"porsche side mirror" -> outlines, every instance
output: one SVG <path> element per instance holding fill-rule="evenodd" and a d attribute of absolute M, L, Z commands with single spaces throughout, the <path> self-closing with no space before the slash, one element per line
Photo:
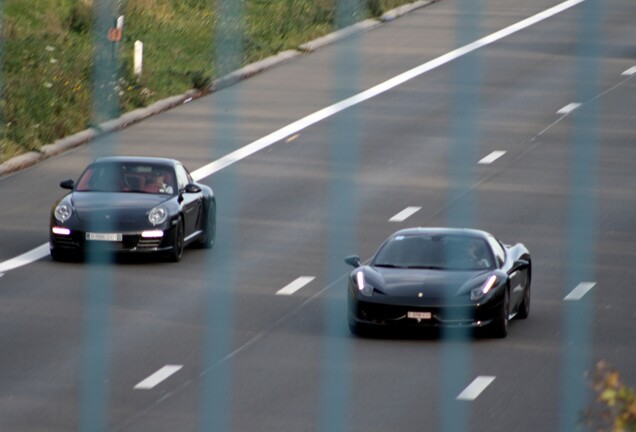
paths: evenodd
<path fill-rule="evenodd" d="M 66 180 L 65 180 L 60 183 L 60 187 L 64 189 L 73 189 L 74 185 L 74 180 L 70 179 Z"/>
<path fill-rule="evenodd" d="M 192 183 L 190 183 L 185 186 L 184 191 L 186 193 L 197 193 L 201 192 L 201 188 L 198 186 Z"/>
<path fill-rule="evenodd" d="M 346 263 L 354 267 L 355 268 L 360 267 L 361 264 L 360 257 L 356 255 L 352 255 L 345 258 L 345 263 Z"/>

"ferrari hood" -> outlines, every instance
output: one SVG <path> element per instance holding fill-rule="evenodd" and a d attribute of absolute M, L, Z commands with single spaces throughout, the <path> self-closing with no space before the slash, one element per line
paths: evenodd
<path fill-rule="evenodd" d="M 131 193 L 84 192 L 74 192 L 71 198 L 79 220 L 89 221 L 102 220 L 106 215 L 114 220 L 120 220 L 124 219 L 129 221 L 138 220 L 145 220 L 148 211 L 166 200 L 167 197 L 153 194 Z"/>
<path fill-rule="evenodd" d="M 421 294 L 430 299 L 441 299 L 463 294 L 478 284 L 482 283 L 491 270 L 481 271 L 452 271 L 409 269 L 387 269 L 373 268 L 370 272 L 374 281 L 375 288 L 386 295 L 398 297 L 412 297 Z"/>

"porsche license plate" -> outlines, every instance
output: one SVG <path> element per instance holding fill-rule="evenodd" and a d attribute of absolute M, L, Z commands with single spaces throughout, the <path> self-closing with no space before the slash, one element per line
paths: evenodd
<path fill-rule="evenodd" d="M 432 313 L 430 312 L 413 312 L 411 311 L 407 313 L 408 318 L 422 320 L 427 320 L 432 318 Z"/>
<path fill-rule="evenodd" d="M 86 235 L 86 240 L 97 241 L 118 242 L 122 241 L 122 233 L 95 233 L 87 232 Z"/>

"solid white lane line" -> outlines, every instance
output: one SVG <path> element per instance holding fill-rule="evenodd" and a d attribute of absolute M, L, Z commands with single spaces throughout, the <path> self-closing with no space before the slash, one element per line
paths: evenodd
<path fill-rule="evenodd" d="M 301 276 L 283 288 L 276 292 L 276 295 L 291 295 L 293 294 L 315 279 L 315 277 L 311 276 Z"/>
<path fill-rule="evenodd" d="M 582 282 L 577 285 L 563 300 L 570 301 L 575 301 L 579 300 L 591 289 L 596 285 L 596 282 Z"/>
<path fill-rule="evenodd" d="M 568 114 L 581 106 L 581 103 L 570 103 L 557 111 L 557 114 L 564 114 L 562 115 Z"/>
<path fill-rule="evenodd" d="M 458 395 L 456 399 L 459 400 L 465 400 L 470 401 L 474 400 L 494 381 L 496 377 L 492 376 L 478 376 L 475 380 Z"/>
<path fill-rule="evenodd" d="M 249 144 L 217 160 L 192 172 L 193 179 L 200 180 L 271 145 L 344 110 L 388 91 L 410 80 L 446 64 L 476 50 L 491 44 L 560 13 L 587 0 L 569 0 L 555 6 L 464 46 L 447 53 L 392 78 L 358 94 L 315 112 Z"/>
<path fill-rule="evenodd" d="M 636 66 L 634 66 L 624 71 L 621 75 L 624 76 L 631 76 L 635 74 L 636 74 Z"/>
<path fill-rule="evenodd" d="M 300 135 L 301 134 L 296 134 L 286 139 L 286 143 L 287 141 L 288 143 L 293 141 L 299 137 Z"/>
<path fill-rule="evenodd" d="M 466 45 L 409 70 L 367 90 L 335 104 L 318 111 L 292 123 L 237 150 L 192 172 L 192 177 L 198 181 L 213 174 L 230 165 L 241 160 L 322 120 L 332 116 L 348 108 L 386 92 L 410 80 L 446 64 L 476 50 L 489 45 L 547 19 L 582 3 L 587 0 L 568 0 L 557 5 Z"/>
<path fill-rule="evenodd" d="M 48 255 L 49 255 L 49 246 L 48 242 L 44 244 L 39 246 L 32 250 L 20 255 L 16 257 L 0 263 L 0 273 L 6 272 L 34 262 Z"/>
<path fill-rule="evenodd" d="M 494 151 L 487 156 L 481 159 L 478 163 L 481 164 L 490 164 L 502 156 L 507 152 L 505 151 Z"/>
<path fill-rule="evenodd" d="M 181 365 L 167 365 L 134 386 L 134 389 L 141 389 L 145 390 L 153 388 L 166 379 L 178 371 L 184 366 Z"/>
<path fill-rule="evenodd" d="M 406 208 L 389 219 L 389 222 L 402 222 L 417 212 L 422 208 L 420 207 L 411 206 Z"/>

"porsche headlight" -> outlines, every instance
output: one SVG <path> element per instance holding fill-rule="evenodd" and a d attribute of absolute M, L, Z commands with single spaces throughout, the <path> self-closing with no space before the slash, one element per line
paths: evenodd
<path fill-rule="evenodd" d="M 54 215 L 57 220 L 62 223 L 69 219 L 71 217 L 72 213 L 72 207 L 67 203 L 61 203 L 56 206 L 56 207 L 54 211 Z"/>
<path fill-rule="evenodd" d="M 163 207 L 158 206 L 149 211 L 148 218 L 149 222 L 154 225 L 158 225 L 164 223 L 168 216 L 167 210 Z"/>
<path fill-rule="evenodd" d="M 473 301 L 479 300 L 487 294 L 495 285 L 497 279 L 495 275 L 490 275 L 486 280 L 482 286 L 471 290 L 470 296 Z"/>
<path fill-rule="evenodd" d="M 360 292 L 361 293 L 366 296 L 371 296 L 373 292 L 373 287 L 367 283 L 366 284 L 364 272 L 362 271 L 358 271 L 355 276 L 356 283 L 357 287 Z"/>

